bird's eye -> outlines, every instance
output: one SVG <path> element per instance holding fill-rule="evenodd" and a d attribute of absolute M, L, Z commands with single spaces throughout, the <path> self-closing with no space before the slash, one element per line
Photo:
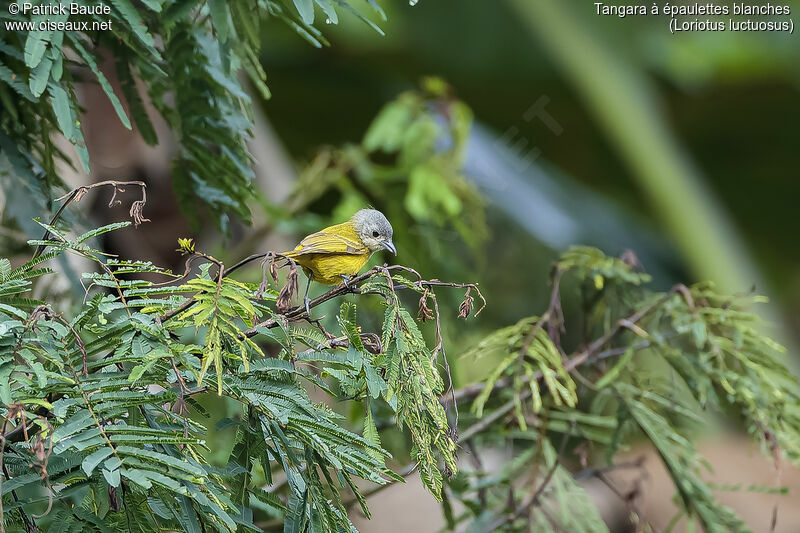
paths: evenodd
<path fill-rule="evenodd" d="M 379 236 L 379 232 L 377 231 L 373 231 L 373 234 L 372 232 L 373 237 L 377 237 Z"/>

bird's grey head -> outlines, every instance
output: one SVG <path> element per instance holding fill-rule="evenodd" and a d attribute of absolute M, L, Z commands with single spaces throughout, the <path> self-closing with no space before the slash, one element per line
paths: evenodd
<path fill-rule="evenodd" d="M 352 218 L 355 230 L 366 247 L 373 252 L 384 249 L 396 254 L 396 250 L 392 241 L 393 231 L 392 226 L 384 215 L 380 212 L 374 209 L 362 209 L 355 213 Z"/>

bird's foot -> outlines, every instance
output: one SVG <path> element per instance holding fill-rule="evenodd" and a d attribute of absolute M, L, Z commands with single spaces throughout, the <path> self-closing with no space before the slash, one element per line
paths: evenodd
<path fill-rule="evenodd" d="M 343 281 L 343 284 L 344 286 L 349 288 L 350 277 L 346 275 L 342 274 L 341 277 Z"/>

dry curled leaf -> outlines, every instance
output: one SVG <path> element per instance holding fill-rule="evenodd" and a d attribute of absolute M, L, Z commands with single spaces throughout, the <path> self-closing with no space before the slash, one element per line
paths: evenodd
<path fill-rule="evenodd" d="M 6 418 L 9 420 L 12 420 L 24 414 L 24 404 L 18 403 L 14 403 L 10 404 L 7 408 Z"/>
<path fill-rule="evenodd" d="M 632 270 L 639 271 L 643 270 L 642 265 L 637 256 L 632 250 L 627 249 L 623 251 L 620 257 L 621 261 L 631 268 Z"/>
<path fill-rule="evenodd" d="M 689 309 L 694 313 L 696 312 L 696 307 L 694 299 L 691 293 L 690 289 L 683 284 L 679 284 L 674 287 L 674 290 L 680 294 L 684 299 Z M 705 303 L 707 304 L 707 300 Z"/>
<path fill-rule="evenodd" d="M 31 313 L 28 319 L 28 323 L 34 323 L 40 320 L 51 320 L 53 315 L 49 307 L 45 305 L 38 305 Z"/>
<path fill-rule="evenodd" d="M 262 279 L 256 292 L 256 297 L 261 299 L 268 288 L 268 281 L 267 274 L 268 272 L 276 286 L 278 285 L 277 266 L 275 259 L 275 252 L 268 252 L 262 262 Z"/>
<path fill-rule="evenodd" d="M 134 221 L 134 226 L 137 227 L 143 222 L 148 222 L 151 220 L 143 217 L 143 209 L 146 203 L 146 200 L 137 200 L 132 203 L 129 213 Z"/>
<path fill-rule="evenodd" d="M 33 439 L 31 449 L 40 464 L 44 464 L 45 460 L 47 457 L 47 447 L 46 447 L 43 439 L 37 436 L 37 437 Z"/>
<path fill-rule="evenodd" d="M 419 307 L 418 318 L 424 322 L 425 321 L 433 319 L 435 316 L 433 312 L 427 304 L 428 296 L 429 291 L 426 289 L 423 293 L 419 301 Z"/>
<path fill-rule="evenodd" d="M 459 434 L 457 426 L 453 425 L 451 425 L 448 429 L 447 433 L 450 438 L 454 441 L 457 441 L 459 437 Z"/>
<path fill-rule="evenodd" d="M 272 279 L 277 287 L 278 281 L 278 273 L 277 275 L 278 266 L 275 260 L 276 256 L 274 252 L 270 252 L 267 257 L 269 261 L 268 262 L 268 267 L 270 275 Z"/>
<path fill-rule="evenodd" d="M 173 404 L 170 409 L 170 411 L 180 416 L 187 416 L 189 411 L 188 410 L 188 406 L 186 402 L 183 398 L 178 398 Z"/>
<path fill-rule="evenodd" d="M 470 293 L 472 289 L 468 287 L 466 291 L 464 299 L 460 305 L 459 308 L 458 318 L 466 318 L 471 314 L 474 303 L 474 299 Z"/>
<path fill-rule="evenodd" d="M 74 196 L 74 200 L 75 202 L 79 202 L 85 195 L 89 190 L 89 188 L 84 186 L 78 188 Z"/>
<path fill-rule="evenodd" d="M 286 283 L 278 295 L 276 302 L 276 308 L 281 313 L 287 313 L 291 307 L 291 298 L 298 290 L 298 272 L 296 263 L 290 261 L 290 268 Z"/>
<path fill-rule="evenodd" d="M 580 466 L 584 469 L 588 467 L 588 456 L 590 451 L 589 448 L 589 441 L 585 441 L 573 449 L 573 454 L 578 457 Z"/>
<path fill-rule="evenodd" d="M 117 494 L 117 489 L 111 485 L 108 485 L 108 489 L 109 505 L 114 512 L 118 512 L 120 509 L 120 505 L 119 500 Z"/>
<path fill-rule="evenodd" d="M 366 350 L 371 353 L 376 355 L 382 353 L 383 353 L 383 349 L 380 337 L 374 333 L 360 333 L 360 337 L 363 345 Z"/>

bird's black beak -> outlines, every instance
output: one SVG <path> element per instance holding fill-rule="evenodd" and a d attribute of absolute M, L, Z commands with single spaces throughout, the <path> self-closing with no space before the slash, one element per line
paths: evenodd
<path fill-rule="evenodd" d="M 391 252 L 392 254 L 396 255 L 397 253 L 396 249 L 392 241 L 390 240 L 384 240 L 386 241 L 381 241 L 381 245 L 387 250 Z"/>

